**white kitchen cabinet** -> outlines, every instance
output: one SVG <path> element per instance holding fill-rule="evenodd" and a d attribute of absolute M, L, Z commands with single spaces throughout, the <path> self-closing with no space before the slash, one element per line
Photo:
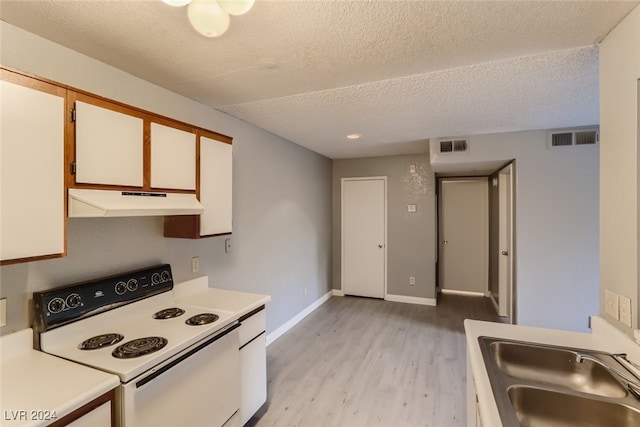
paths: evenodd
<path fill-rule="evenodd" d="M 110 108 L 106 108 L 107 104 L 103 102 L 104 106 L 100 106 L 78 100 L 75 103 L 75 150 L 76 172 L 75 181 L 79 184 L 95 184 L 143 187 L 143 119 Z"/>
<path fill-rule="evenodd" d="M 112 427 L 111 418 L 111 414 L 112 410 L 110 401 L 104 403 L 100 406 L 83 415 L 75 420 L 66 425 L 69 427 Z"/>
<path fill-rule="evenodd" d="M 200 141 L 200 202 L 204 205 L 205 210 L 200 219 L 200 236 L 231 233 L 232 227 L 232 144 L 201 136 Z"/>
<path fill-rule="evenodd" d="M 266 355 L 266 335 L 265 330 L 266 324 L 265 311 L 263 307 L 240 318 L 241 326 L 239 330 L 240 342 L 240 375 L 241 379 L 240 386 L 241 399 L 239 412 L 241 425 L 246 424 L 249 420 L 266 401 L 267 396 Z"/>
<path fill-rule="evenodd" d="M 151 154 L 151 188 L 167 189 L 196 190 L 196 137 L 194 133 L 156 123 L 151 123 L 150 128 Z"/>
<path fill-rule="evenodd" d="M 65 89 L 2 69 L 1 93 L 0 178 L 1 193 L 0 234 L 0 256 L 2 264 L 61 256 L 65 254 L 64 157 Z"/>
<path fill-rule="evenodd" d="M 199 160 L 197 177 L 199 177 L 197 194 L 200 202 L 204 207 L 204 211 L 201 215 L 187 216 L 174 216 L 165 218 L 164 231 L 164 237 L 190 238 L 194 239 L 232 233 L 233 176 L 233 165 L 232 142 L 231 138 L 207 132 L 198 131 Z"/>

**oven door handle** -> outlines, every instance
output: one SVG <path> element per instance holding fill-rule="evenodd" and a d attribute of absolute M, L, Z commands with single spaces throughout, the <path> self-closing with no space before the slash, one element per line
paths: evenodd
<path fill-rule="evenodd" d="M 212 344 L 241 326 L 240 322 L 229 327 L 219 334 L 209 339 L 186 353 L 160 368 L 151 374 L 135 383 L 135 388 L 140 388 L 170 369 L 202 349 Z"/>

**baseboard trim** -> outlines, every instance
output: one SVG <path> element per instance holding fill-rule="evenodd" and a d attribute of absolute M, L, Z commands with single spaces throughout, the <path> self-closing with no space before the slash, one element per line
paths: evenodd
<path fill-rule="evenodd" d="M 485 294 L 482 292 L 473 292 L 469 291 L 453 290 L 441 289 L 441 292 L 445 294 L 464 295 L 468 296 L 472 296 L 485 297 Z"/>
<path fill-rule="evenodd" d="M 333 289 L 332 292 L 333 292 L 333 296 L 343 296 L 345 295 L 343 291 L 344 290 L 338 289 Z"/>
<path fill-rule="evenodd" d="M 268 346 L 275 341 L 311 313 L 331 298 L 334 294 L 335 289 L 334 291 L 330 291 L 315 301 L 300 312 L 291 319 L 272 332 L 267 334 L 266 341 L 266 345 Z"/>
<path fill-rule="evenodd" d="M 388 301 L 415 304 L 431 306 L 436 306 L 437 304 L 436 299 L 418 297 L 408 296 L 399 295 L 387 294 L 384 299 Z"/>

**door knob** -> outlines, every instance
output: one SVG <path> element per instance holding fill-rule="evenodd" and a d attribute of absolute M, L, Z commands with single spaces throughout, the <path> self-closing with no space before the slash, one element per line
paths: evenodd
<path fill-rule="evenodd" d="M 382 244 L 378 244 L 378 247 L 381 248 L 384 246 Z"/>
<path fill-rule="evenodd" d="M 505 256 L 508 256 L 509 255 L 508 251 L 502 251 L 501 254 Z"/>
<path fill-rule="evenodd" d="M 448 241 L 446 240 L 445 239 L 443 243 L 445 244 L 443 245 L 446 245 L 448 244 Z"/>

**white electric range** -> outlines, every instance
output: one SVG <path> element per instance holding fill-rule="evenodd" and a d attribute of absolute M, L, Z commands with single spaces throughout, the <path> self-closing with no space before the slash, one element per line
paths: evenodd
<path fill-rule="evenodd" d="M 175 302 L 172 291 L 173 281 L 170 266 L 167 264 L 34 294 L 34 329 L 40 350 L 65 359 L 118 375 L 121 381 L 116 393 L 116 424 L 124 427 L 165 426 L 196 426 L 205 425 L 219 427 L 236 425 L 240 397 L 239 384 L 238 321 L 235 313 L 209 309 Z"/>

